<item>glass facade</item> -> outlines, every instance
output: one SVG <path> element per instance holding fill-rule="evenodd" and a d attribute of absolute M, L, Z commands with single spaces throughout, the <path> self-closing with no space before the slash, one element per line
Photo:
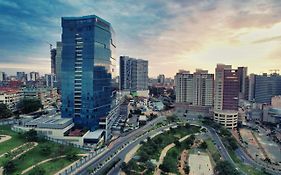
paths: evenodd
<path fill-rule="evenodd" d="M 113 97 L 113 90 L 112 81 L 115 76 L 115 69 L 116 63 L 114 51 L 116 47 L 114 41 L 114 32 L 110 24 L 104 20 L 94 15 L 89 16 L 77 17 L 62 17 L 62 52 L 61 56 L 62 60 L 61 67 L 61 73 L 62 117 L 66 117 L 73 118 L 76 125 L 83 127 L 87 127 L 93 130 L 98 128 L 99 119 L 106 116 L 111 109 Z"/>

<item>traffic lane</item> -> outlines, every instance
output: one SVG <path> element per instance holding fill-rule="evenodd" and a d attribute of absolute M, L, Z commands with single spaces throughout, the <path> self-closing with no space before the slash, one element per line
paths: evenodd
<path fill-rule="evenodd" d="M 84 168 L 77 172 L 77 174 L 87 174 L 87 169 L 91 167 L 91 168 L 95 168 L 102 164 L 102 162 L 103 162 L 115 152 L 119 149 L 121 148 L 121 146 L 125 143 L 118 143 L 118 145 L 115 145 L 112 149 L 105 153 L 104 154 L 104 155 L 98 158 L 92 163 Z M 143 136 L 142 136 L 134 142 L 128 145 L 125 149 L 118 153 L 117 154 L 115 157 L 119 154 L 123 152 L 124 154 L 126 153 L 135 146 L 137 144 L 133 144 L 137 142 L 138 143 L 143 140 L 144 140 L 149 136 L 151 136 L 162 130 L 167 128 L 173 126 L 173 125 L 169 126 L 165 126 L 160 128 L 158 128 L 150 133 L 147 133 Z M 112 159 L 105 163 L 107 164 L 112 161 Z M 133 140 L 134 138 L 130 139 Z M 138 137 L 140 136 L 135 136 Z M 102 166 L 104 166 L 103 164 Z M 99 169 L 98 171 L 100 171 Z M 129 148 L 130 146 L 130 149 Z"/>

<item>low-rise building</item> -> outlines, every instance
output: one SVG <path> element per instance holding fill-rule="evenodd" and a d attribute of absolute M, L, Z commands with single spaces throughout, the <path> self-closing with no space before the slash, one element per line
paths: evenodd
<path fill-rule="evenodd" d="M 35 119 L 28 117 L 24 119 L 19 123 L 13 126 L 13 130 L 19 132 L 24 132 L 28 131 L 32 129 L 36 130 L 39 135 L 43 135 L 48 137 L 51 138 L 72 143 L 81 146 L 90 145 L 95 146 L 99 144 L 103 143 L 105 130 L 102 129 L 94 131 L 83 131 L 79 129 L 74 129 L 74 124 L 72 118 L 61 118 L 60 114 L 57 114 L 53 115 L 49 115 L 40 117 Z"/>
<path fill-rule="evenodd" d="M 17 110 L 17 105 L 19 101 L 23 98 L 22 92 L 21 91 L 17 89 L 5 88 L 1 88 L 0 91 L 0 103 L 6 104 L 10 110 L 15 111 Z"/>

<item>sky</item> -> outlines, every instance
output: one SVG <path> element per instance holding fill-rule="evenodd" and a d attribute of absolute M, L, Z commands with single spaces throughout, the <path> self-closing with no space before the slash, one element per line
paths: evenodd
<path fill-rule="evenodd" d="M 272 69 L 281 69 L 281 0 L 275 0 L 200 0 L 114 0 L 9 0 L 0 0 L 0 70 L 12 75 L 17 71 L 37 71 L 44 73 L 50 73 L 50 60 L 49 43 L 55 44 L 61 38 L 61 16 L 79 16 L 95 14 L 111 23 L 116 33 L 117 55 L 127 55 L 131 57 L 149 60 L 149 76 L 154 77 L 163 72 L 167 77 L 173 77 L 180 68 L 193 72 L 197 68 L 205 69 L 213 73 L 217 63 L 232 64 L 234 68 L 238 66 L 248 66 L 248 73 L 257 73 L 268 72 Z"/>

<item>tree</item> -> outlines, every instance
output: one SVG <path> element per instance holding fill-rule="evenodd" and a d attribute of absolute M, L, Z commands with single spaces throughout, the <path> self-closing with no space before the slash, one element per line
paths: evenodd
<path fill-rule="evenodd" d="M 45 175 L 46 173 L 45 169 L 43 169 L 43 168 L 39 166 L 40 167 L 36 166 L 30 171 L 31 172 L 27 175 Z"/>
<path fill-rule="evenodd" d="M 204 141 L 200 144 L 200 148 L 203 149 L 207 149 L 208 146 L 206 142 Z"/>
<path fill-rule="evenodd" d="M 51 150 L 51 147 L 48 145 L 44 144 L 40 146 L 40 151 L 39 149 L 40 154 L 44 155 L 45 156 L 49 154 L 50 154 Z"/>
<path fill-rule="evenodd" d="M 6 104 L 0 103 L 0 119 L 8 118 L 12 116 L 12 112 L 11 111 L 7 106 Z"/>
<path fill-rule="evenodd" d="M 12 174 L 12 172 L 14 172 L 16 168 L 16 166 L 14 162 L 10 160 L 9 160 L 5 162 L 4 162 L 3 166 L 4 172 L 4 174 Z"/>
<path fill-rule="evenodd" d="M 189 174 L 190 170 L 190 166 L 188 165 L 187 164 L 184 168 L 184 172 L 187 174 Z"/>
<path fill-rule="evenodd" d="M 33 129 L 32 129 L 28 131 L 23 134 L 24 139 L 25 139 L 29 142 L 34 142 L 38 140 L 38 138 L 37 131 Z"/>
<path fill-rule="evenodd" d="M 71 161 L 73 161 L 77 159 L 77 156 L 75 152 L 74 151 L 70 151 L 66 153 L 66 158 Z"/>
<path fill-rule="evenodd" d="M 40 100 L 36 98 L 25 98 L 23 99 L 19 102 L 18 107 L 22 113 L 26 114 L 36 111 L 41 108 L 43 107 L 43 106 Z"/>
<path fill-rule="evenodd" d="M 219 161 L 216 165 L 214 171 L 215 169 L 216 174 L 219 175 L 239 175 L 239 172 L 227 161 Z"/>

